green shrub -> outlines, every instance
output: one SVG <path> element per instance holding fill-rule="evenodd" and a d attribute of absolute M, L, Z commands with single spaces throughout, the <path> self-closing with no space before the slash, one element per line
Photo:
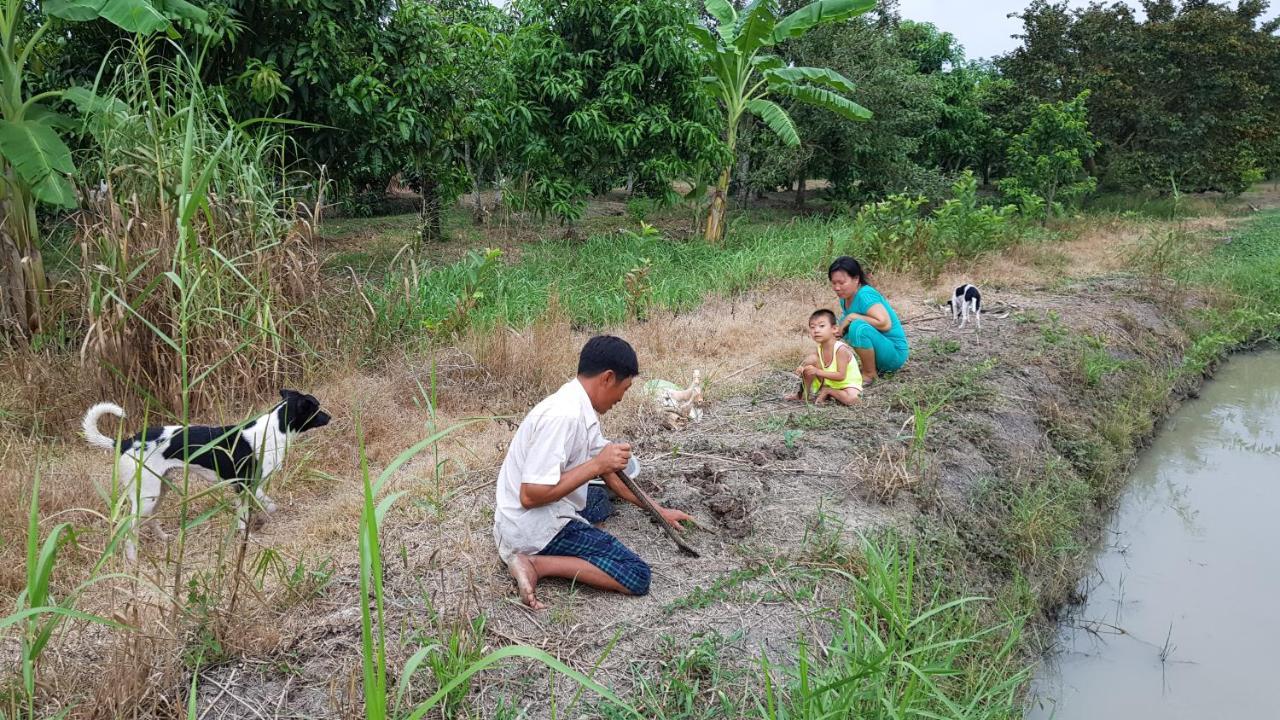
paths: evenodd
<path fill-rule="evenodd" d="M 979 204 L 977 197 L 977 182 L 971 171 L 966 171 L 952 186 L 952 196 L 933 212 L 934 238 L 931 249 L 934 256 L 930 257 L 931 264 L 939 267 L 953 258 L 972 258 L 987 252 L 999 249 L 1009 244 L 1011 219 L 1017 210 L 1013 205 L 1006 205 L 999 208 L 988 205 Z"/>
<path fill-rule="evenodd" d="M 977 196 L 977 182 L 972 173 L 967 171 L 951 185 L 951 196 L 928 216 L 921 215 L 927 201 L 924 196 L 893 195 L 883 201 L 864 206 L 855 219 L 855 235 L 863 244 L 862 256 L 875 267 L 898 270 L 915 270 L 929 277 L 936 276 L 950 261 L 971 258 L 1005 247 L 1015 240 L 1012 220 L 1016 210 L 1012 205 L 997 208 L 979 203 Z"/>

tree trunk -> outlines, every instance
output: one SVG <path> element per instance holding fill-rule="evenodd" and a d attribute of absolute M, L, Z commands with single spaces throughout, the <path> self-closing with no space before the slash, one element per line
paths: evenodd
<path fill-rule="evenodd" d="M 806 201 L 806 180 L 804 177 L 800 177 L 796 182 L 794 199 L 795 207 L 798 210 L 804 209 Z"/>
<path fill-rule="evenodd" d="M 48 299 L 47 281 L 37 241 L 37 228 L 34 210 L 34 200 L 21 190 L 17 190 L 18 195 L 0 200 L 0 244 L 0 259 L 3 263 L 3 269 L 0 273 L 0 332 L 13 333 L 19 337 L 32 337 L 42 330 L 42 311 Z"/>
<path fill-rule="evenodd" d="M 751 164 L 749 150 L 744 150 L 739 155 L 737 175 L 737 191 L 738 201 L 744 205 L 748 203 L 751 197 L 749 177 Z"/>
<path fill-rule="evenodd" d="M 704 230 L 704 238 L 707 242 L 718 244 L 723 240 L 727 210 L 726 206 L 730 172 L 730 168 L 724 168 L 718 182 L 714 188 Z"/>
<path fill-rule="evenodd" d="M 484 224 L 487 214 L 480 188 L 478 173 L 471 156 L 471 144 L 467 140 L 464 144 L 464 164 L 471 181 L 473 205 L 472 215 L 474 223 L 478 225 Z"/>
<path fill-rule="evenodd" d="M 422 200 L 421 223 L 421 244 L 424 246 L 429 243 L 439 242 L 442 238 L 441 212 L 438 182 L 432 177 L 424 177 L 421 183 L 420 192 Z"/>

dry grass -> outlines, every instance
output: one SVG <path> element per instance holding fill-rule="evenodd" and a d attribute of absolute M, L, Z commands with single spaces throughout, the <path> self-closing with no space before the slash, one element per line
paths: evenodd
<path fill-rule="evenodd" d="M 272 391 L 286 378 L 298 376 L 311 362 L 310 349 L 332 347 L 335 323 L 315 301 L 319 280 L 319 262 L 304 241 L 306 223 L 282 224 L 278 237 L 262 237 L 243 207 L 213 202 L 209 218 L 194 227 L 195 237 L 188 250 L 177 257 L 179 243 L 172 209 L 142 207 L 136 198 L 122 205 L 109 198 L 80 212 L 76 230 L 83 252 L 86 336 L 80 350 L 84 373 L 105 396 L 123 398 L 126 410 L 141 411 L 146 394 L 150 394 L 152 412 L 177 411 L 189 378 L 206 378 L 189 389 L 191 408 L 202 411 L 220 404 L 243 404 Z M 162 277 L 172 271 L 181 277 L 186 294 Z M 186 339 L 185 354 L 176 348 Z"/>
<path fill-rule="evenodd" d="M 846 470 L 867 496 L 883 503 L 890 502 L 898 498 L 901 493 L 914 487 L 921 481 L 920 473 L 912 471 L 907 447 L 899 443 L 886 443 L 881 445 L 878 455 L 874 457 L 864 455 L 855 459 L 848 465 Z"/>
<path fill-rule="evenodd" d="M 349 604 L 361 494 L 355 479 L 356 447 L 362 439 L 370 464 L 380 469 L 434 428 L 475 416 L 504 416 L 510 420 L 473 425 L 403 467 L 392 483 L 410 493 L 384 529 L 389 591 L 401 607 L 394 621 L 407 628 L 420 621 L 424 602 L 447 624 L 484 612 L 495 620 L 488 632 L 504 642 L 530 641 L 579 661 L 588 656 L 575 616 L 622 613 L 606 630 L 645 610 L 639 605 L 621 610 L 606 597 L 565 592 L 555 598 L 561 613 L 530 622 L 526 614 L 504 602 L 511 590 L 492 549 L 490 509 L 493 480 L 515 423 L 531 405 L 571 377 L 586 331 L 575 328 L 553 302 L 553 309 L 529 328 L 469 334 L 431 353 L 382 358 L 376 367 L 354 365 L 343 354 L 305 385 L 334 417 L 332 424 L 302 440 L 270 490 L 282 510 L 250 540 L 250 559 L 268 547 L 290 562 L 332 560 L 337 587 L 323 598 L 296 599 L 278 578 L 268 578 L 263 588 L 242 595 L 234 616 L 217 602 L 205 626 L 231 656 L 263 657 L 286 651 L 289 656 L 349 659 L 350 648 L 332 641 L 353 629 Z M 712 406 L 756 391 L 811 348 L 803 329 L 809 312 L 832 301 L 826 283 L 816 280 L 777 283 L 729 298 L 711 297 L 692 313 L 653 312 L 649 320 L 612 329 L 637 347 L 643 376 L 682 382 L 701 369 Z M 7 358 L 0 381 L 6 407 L 39 410 L 1 415 L 0 466 L 7 480 L 0 484 L 0 528 L 5 538 L 22 536 L 27 479 L 38 462 L 44 468 L 41 503 L 46 516 L 102 506 L 95 488 L 109 482 L 110 460 L 73 437 L 79 415 L 95 397 L 65 358 Z M 116 634 L 78 628 L 64 640 L 52 664 L 59 669 L 48 697 L 89 695 L 76 713 L 105 717 L 141 707 L 156 715 L 178 714 L 180 703 L 191 622 L 165 624 L 163 596 L 152 594 L 136 606 L 105 587 L 86 602 L 87 608 L 121 615 L 148 628 L 145 634 Z M 1115 261 L 1115 248 L 1136 240 L 1140 228 L 1122 223 L 1086 228 L 1078 239 L 1058 246 L 1024 246 L 969 268 L 951 270 L 929 286 L 905 275 L 880 274 L 875 283 L 895 303 L 919 353 L 943 327 L 933 303 L 959 282 L 1031 290 L 1057 277 L 1100 272 Z M 898 444 L 852 461 L 832 457 L 831 473 L 807 479 L 846 493 L 851 475 L 880 500 L 891 500 L 916 483 Z M 603 420 L 609 436 L 636 440 L 657 432 L 657 411 L 635 390 Z M 733 563 L 715 554 L 694 566 L 663 556 L 663 603 L 687 592 L 707 573 L 726 571 Z M 228 545 L 228 518 L 219 518 L 194 532 L 187 561 L 196 570 L 213 568 Z M 255 403 L 220 402 L 194 419 L 211 423 L 238 420 L 273 403 L 274 390 L 262 390 Z M 11 597 L 23 582 L 21 547 L 8 541 L 0 546 L 0 597 Z M 330 662 L 329 707 L 352 703 L 346 660 Z M 66 586 L 83 575 L 93 555 L 87 550 L 68 554 L 56 580 Z M 61 516 L 87 528 L 80 539 L 87 549 L 102 543 L 102 530 L 87 513 Z M 145 540 L 141 551 L 155 563 L 148 572 L 161 579 L 168 570 L 160 542 Z M 813 502 L 812 486 L 774 485 L 772 498 Z M 160 508 L 170 531 L 177 499 L 170 495 Z M 256 705 L 267 712 L 286 686 Z"/>

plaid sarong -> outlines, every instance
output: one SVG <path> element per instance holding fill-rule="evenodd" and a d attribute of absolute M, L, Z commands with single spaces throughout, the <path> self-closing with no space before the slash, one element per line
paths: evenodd
<path fill-rule="evenodd" d="M 649 592 L 651 572 L 647 564 L 618 540 L 606 532 L 578 520 L 570 520 L 548 544 L 537 554 L 551 556 L 569 556 L 584 559 L 609 575 L 635 596 L 643 596 Z"/>

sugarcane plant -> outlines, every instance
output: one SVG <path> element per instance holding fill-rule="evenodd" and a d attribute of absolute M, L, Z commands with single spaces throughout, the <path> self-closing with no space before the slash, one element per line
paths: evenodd
<path fill-rule="evenodd" d="M 715 22 L 692 24 L 688 29 L 703 51 L 704 63 L 710 74 L 702 79 L 725 113 L 724 140 L 733 159 L 739 122 L 746 112 L 758 118 L 788 146 L 797 146 L 801 140 L 791 117 L 773 98 L 782 98 L 823 108 L 851 120 L 867 120 L 872 112 L 844 96 L 855 91 L 854 83 L 839 73 L 826 68 L 789 66 L 781 57 L 768 51 L 778 44 L 800 36 L 817 25 L 846 20 L 872 9 L 875 0 L 817 0 L 781 18 L 775 13 L 775 0 L 756 0 L 738 12 L 728 0 L 705 0 L 706 14 Z M 717 243 L 723 239 L 727 209 L 726 205 L 732 161 L 723 168 L 713 191 L 704 229 L 705 240 Z"/>
<path fill-rule="evenodd" d="M 70 152 L 58 133 L 72 127 L 72 120 L 54 110 L 58 102 L 69 101 L 82 110 L 103 102 L 86 88 L 52 89 L 29 95 L 25 86 L 27 66 L 37 48 L 60 19 L 76 23 L 104 19 L 131 33 L 147 35 L 172 28 L 170 16 L 203 23 L 206 19 L 204 10 L 181 0 L 46 0 L 38 5 L 27 0 L 0 0 L 0 332 L 28 338 L 40 332 L 43 323 L 42 310 L 47 303 L 48 287 L 41 255 L 35 204 L 40 202 L 63 208 L 76 208 L 77 198 L 70 177 L 75 171 Z"/>

